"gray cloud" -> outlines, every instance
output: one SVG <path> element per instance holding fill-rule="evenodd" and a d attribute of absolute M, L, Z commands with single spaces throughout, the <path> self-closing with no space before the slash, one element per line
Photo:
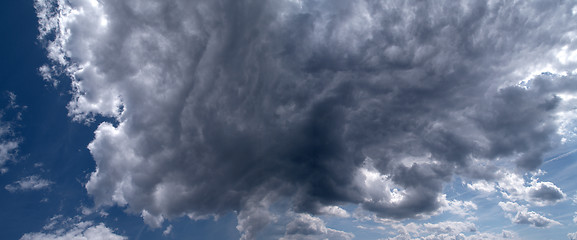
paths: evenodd
<path fill-rule="evenodd" d="M 549 204 L 558 202 L 565 199 L 566 195 L 566 194 L 562 192 L 560 188 L 549 182 L 543 182 L 538 184 L 533 188 L 529 191 L 529 196 L 535 201 L 539 202 L 548 203 Z"/>
<path fill-rule="evenodd" d="M 354 234 L 349 233 L 333 229 L 326 227 L 324 222 L 322 219 L 306 214 L 297 214 L 292 221 L 287 224 L 285 236 L 281 237 L 280 240 L 301 239 L 313 240 L 314 239 L 321 239 L 350 240 L 354 238 Z"/>
<path fill-rule="evenodd" d="M 271 200 L 266 198 L 260 199 L 253 198 L 249 200 L 247 206 L 240 211 L 237 216 L 238 223 L 237 228 L 242 234 L 241 236 L 241 240 L 248 239 L 254 239 L 257 233 L 261 231 L 264 227 L 271 223 L 274 223 L 278 221 L 278 217 L 274 214 L 269 211 Z"/>
<path fill-rule="evenodd" d="M 519 224 L 525 224 L 530 225 L 534 227 L 542 228 L 549 227 L 553 225 L 560 225 L 560 223 L 554 220 L 545 217 L 533 211 L 529 211 L 527 207 L 518 204 L 513 202 L 499 202 L 499 206 L 506 212 L 507 212 L 506 216 L 507 216 L 511 219 L 512 223 Z"/>
<path fill-rule="evenodd" d="M 577 63 L 574 59 L 558 59 L 559 51 L 573 51 L 577 46 L 570 32 L 576 29 L 571 1 L 476 2 L 366 1 L 135 1 L 77 1 L 68 5 L 64 1 L 36 0 L 42 39 L 46 40 L 50 58 L 71 77 L 75 95 L 68 106 L 70 115 L 80 121 L 90 121 L 97 115 L 112 117 L 115 121 L 100 124 L 89 147 L 98 167 L 85 186 L 98 205 L 122 205 L 158 226 L 166 217 L 211 215 L 239 211 L 239 230 L 248 238 L 272 217 L 262 211 L 267 205 L 253 199 L 289 200 L 294 211 L 320 215 L 324 207 L 349 203 L 358 204 L 382 217 L 397 219 L 412 218 L 433 214 L 441 207 L 443 185 L 455 175 L 476 179 L 495 179 L 495 159 L 509 159 L 519 170 L 534 170 L 540 166 L 543 154 L 558 141 L 559 113 L 567 109 L 562 94 L 574 94 L 577 86 L 573 72 Z M 361 173 L 371 163 L 387 192 L 380 192 L 362 182 L 369 178 Z M 244 213 L 257 213 L 255 225 L 243 225 Z M 544 66 L 551 66 L 553 72 L 530 78 Z"/>

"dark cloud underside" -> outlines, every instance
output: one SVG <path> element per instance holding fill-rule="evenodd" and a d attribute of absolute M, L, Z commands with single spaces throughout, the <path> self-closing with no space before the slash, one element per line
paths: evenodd
<path fill-rule="evenodd" d="M 356 203 L 384 218 L 403 219 L 432 214 L 442 206 L 443 185 L 457 175 L 472 179 L 494 179 L 497 166 L 494 161 L 506 159 L 521 170 L 535 170 L 540 166 L 544 154 L 558 142 L 559 113 L 567 109 L 563 96 L 577 91 L 577 82 L 570 70 L 575 68 L 575 62 L 558 60 L 560 49 L 576 49 L 574 3 L 570 1 L 433 1 L 177 1 L 78 1 L 70 4 L 72 12 L 64 2 L 40 1 L 36 3 L 39 13 L 47 6 L 61 6 L 57 11 L 69 13 L 48 21 L 43 27 L 69 31 L 58 32 L 48 49 L 56 62 L 63 53 L 61 64 L 70 72 L 76 92 L 69 105 L 70 115 L 79 120 L 89 120 L 97 114 L 117 118 L 118 125 L 105 122 L 99 126 L 89 147 L 98 167 L 85 187 L 98 203 L 124 205 L 151 221 L 184 215 L 197 216 L 239 211 L 239 227 L 243 217 L 267 208 L 279 199 L 289 199 L 293 211 L 319 214 L 324 206 Z M 395 198 L 389 189 L 365 185 L 368 178 L 360 170 L 369 168 L 386 178 L 387 187 L 401 189 L 400 198 Z M 546 187 L 531 193 L 532 197 L 554 201 L 558 196 Z M 558 72 L 538 76 L 523 84 L 518 83 L 548 64 Z M 272 217 L 261 212 L 259 220 Z M 254 199 L 267 199 L 268 204 Z"/>

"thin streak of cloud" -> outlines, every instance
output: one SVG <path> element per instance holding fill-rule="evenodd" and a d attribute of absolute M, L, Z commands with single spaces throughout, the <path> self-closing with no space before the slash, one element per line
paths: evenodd
<path fill-rule="evenodd" d="M 37 175 L 33 175 L 21 179 L 13 183 L 9 184 L 5 186 L 5 189 L 10 192 L 27 191 L 35 191 L 45 189 L 50 187 L 50 185 L 54 184 L 54 182 L 47 180 L 41 178 L 41 177 Z"/>

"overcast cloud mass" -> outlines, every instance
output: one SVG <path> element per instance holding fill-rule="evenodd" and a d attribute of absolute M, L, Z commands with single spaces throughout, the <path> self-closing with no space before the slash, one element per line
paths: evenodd
<path fill-rule="evenodd" d="M 68 106 L 69 116 L 76 121 L 99 125 L 88 147 L 97 165 L 85 186 L 98 207 L 121 205 L 153 227 L 162 227 L 165 221 L 184 216 L 197 219 L 236 212 L 242 239 L 256 239 L 272 223 L 282 226 L 281 239 L 352 239 L 356 235 L 326 226 L 319 216 L 351 217 L 342 206 L 358 206 L 356 213 L 378 221 L 424 219 L 447 211 L 465 217 L 478 208 L 474 203 L 447 199 L 444 187 L 459 177 L 470 189 L 481 192 L 500 192 L 504 199 L 498 205 L 513 223 L 547 228 L 561 223 L 531 210 L 527 206 L 550 206 L 567 199 L 567 194 L 552 182 L 539 180 L 539 169 L 546 153 L 562 143 L 570 142 L 574 134 L 577 81 L 577 1 L 471 1 L 283 0 L 277 1 L 197 0 L 35 0 L 40 26 L 40 37 L 52 62 L 39 68 L 43 77 L 57 86 L 57 76 L 68 76 L 74 89 Z M 429 235 L 433 239 L 515 238 L 516 234 L 505 231 L 493 235 L 478 232 L 474 222 L 398 226 L 397 240 Z M 85 232 L 100 231 L 111 234 L 104 226 L 81 222 L 73 227 Z M 4 162 L 4 152 L 0 152 L 0 167 Z M 22 239 L 36 239 L 36 235 L 27 235 Z"/>

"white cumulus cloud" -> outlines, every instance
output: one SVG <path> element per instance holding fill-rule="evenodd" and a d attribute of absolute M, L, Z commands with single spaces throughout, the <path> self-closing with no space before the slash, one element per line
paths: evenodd
<path fill-rule="evenodd" d="M 521 174 L 502 170 L 497 173 L 498 178 L 491 182 L 484 180 L 482 180 L 467 184 L 468 188 L 478 191 L 486 192 L 490 193 L 499 191 L 504 198 L 515 201 L 525 201 L 537 206 L 543 206 L 554 205 L 567 199 L 567 195 L 557 186 L 553 183 L 540 181 L 534 172 L 528 180 Z"/>
<path fill-rule="evenodd" d="M 50 222 L 44 227 L 44 232 L 26 233 L 19 240 L 105 240 L 125 240 L 129 238 L 117 234 L 111 229 L 107 227 L 102 223 L 95 223 L 91 221 L 79 221 L 79 219 L 65 219 L 61 216 L 52 217 Z"/>

